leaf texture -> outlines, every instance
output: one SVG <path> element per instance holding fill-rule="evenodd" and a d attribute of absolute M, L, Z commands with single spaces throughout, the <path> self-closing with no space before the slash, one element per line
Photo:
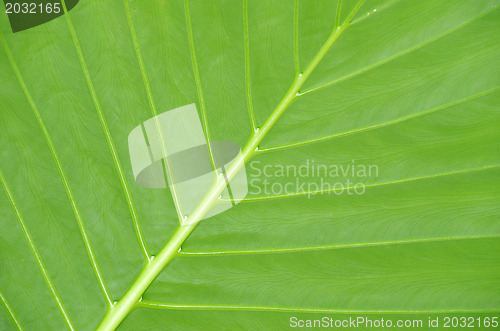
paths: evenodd
<path fill-rule="evenodd" d="M 420 314 L 466 313 L 472 316 L 500 311 L 500 208 L 500 130 L 500 65 L 500 14 L 497 0 L 458 1 L 367 0 L 360 5 L 358 1 L 254 0 L 230 1 L 87 1 L 81 2 L 62 17 L 23 32 L 11 33 L 6 14 L 0 14 L 0 179 L 2 183 L 0 197 L 0 329 L 95 330 L 110 308 L 125 295 L 143 268 L 162 248 L 177 228 L 178 216 L 169 190 L 150 190 L 135 185 L 129 161 L 127 136 L 134 127 L 157 114 L 195 102 L 208 140 L 233 141 L 244 147 L 266 123 L 302 74 L 312 71 L 262 141 L 246 168 L 248 177 L 257 179 L 245 200 L 230 210 L 201 222 L 185 242 L 180 252 L 144 293 L 141 301 L 119 327 L 125 330 L 168 329 L 287 329 L 290 316 L 317 318 L 326 314 L 373 314 L 380 312 L 410 317 Z M 263 179 L 284 186 L 291 178 L 258 176 L 251 164 L 302 166 L 307 159 L 323 165 L 376 164 L 378 175 L 366 178 L 364 195 L 335 194 L 335 190 L 292 191 L 266 194 Z M 340 27 L 336 40 L 330 37 Z"/>

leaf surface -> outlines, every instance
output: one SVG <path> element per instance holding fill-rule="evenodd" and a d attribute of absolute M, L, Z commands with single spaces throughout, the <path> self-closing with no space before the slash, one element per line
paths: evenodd
<path fill-rule="evenodd" d="M 122 329 L 275 329 L 288 328 L 290 315 L 316 319 L 325 314 L 382 312 L 405 314 L 456 312 L 475 314 L 499 310 L 500 189 L 496 184 L 500 178 L 500 71 L 497 65 L 500 49 L 498 1 L 366 0 L 356 12 L 357 1 L 264 1 L 81 1 L 70 13 L 38 27 L 12 34 L 5 14 L 1 14 L 0 89 L 0 177 L 4 191 L 0 195 L 0 301 L 0 329 L 95 329 L 113 303 L 124 296 L 150 258 L 159 253 L 179 223 L 170 191 L 146 189 L 135 185 L 129 160 L 127 136 L 133 128 L 156 114 L 195 102 L 209 140 L 233 141 L 244 147 L 265 124 L 301 74 L 313 69 L 245 166 L 250 181 L 249 195 L 238 205 L 199 224 L 175 258 L 143 294 L 141 303 L 123 320 Z M 264 174 L 264 165 L 302 167 L 307 161 L 325 165 L 375 165 L 378 175 L 361 178 L 366 189 L 361 195 L 318 188 L 267 193 L 264 180 L 282 187 L 295 178 Z M 306 176 L 305 183 L 317 183 L 322 176 Z M 345 28 L 336 40 L 330 38 L 338 26 Z M 360 177 L 350 173 L 342 177 L 355 183 Z M 333 47 L 322 49 L 329 39 Z"/>

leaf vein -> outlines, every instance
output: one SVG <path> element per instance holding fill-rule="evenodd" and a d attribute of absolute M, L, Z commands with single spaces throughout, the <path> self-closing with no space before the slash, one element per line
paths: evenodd
<path fill-rule="evenodd" d="M 365 20 L 366 19 L 372 17 L 377 14 L 381 13 L 382 11 L 387 9 L 400 2 L 402 0 L 396 0 L 387 3 L 378 8 L 376 12 L 369 13 L 365 16 L 359 18 L 351 22 L 351 25 L 353 25 Z"/>
<path fill-rule="evenodd" d="M 68 197 L 78 224 L 86 249 L 102 291 L 108 303 L 108 305 L 111 304 L 111 300 L 107 291 L 105 284 L 98 266 L 84 225 L 82 220 L 74 197 L 67 178 L 58 155 L 56 151 L 51 137 L 50 136 L 36 105 L 23 79 L 12 54 L 1 31 L 0 32 L 0 38 L 7 54 L 11 65 L 21 87 L 28 101 L 40 127 L 43 133 L 57 167 L 65 188 Z"/>
<path fill-rule="evenodd" d="M 45 281 L 67 325 L 70 330 L 74 330 L 73 326 L 69 317 L 65 309 L 61 299 L 58 294 L 56 289 L 39 253 L 26 225 L 22 216 L 19 210 L 12 194 L 8 186 L 2 171 L 0 168 L 0 180 L 10 201 L 10 202 L 17 217 L 20 225 L 27 240 L 34 256 L 41 271 Z"/>
<path fill-rule="evenodd" d="M 252 127 L 254 133 L 256 130 L 256 124 L 255 115 L 253 107 L 251 87 L 251 82 L 250 59 L 250 49 L 248 21 L 248 7 L 247 0 L 244 0 L 244 17 L 243 15 L 244 23 L 244 29 L 245 51 L 245 75 L 246 91 L 247 105 Z"/>
<path fill-rule="evenodd" d="M 87 67 L 82 49 L 81 47 L 64 0 L 61 0 L 69 31 L 72 37 L 81 67 L 90 93 L 104 132 L 109 147 L 112 155 L 119 178 L 121 182 L 133 221 L 138 227 L 138 219 L 134 204 L 132 200 L 122 167 L 117 154 L 109 129 L 100 104 Z"/>
<path fill-rule="evenodd" d="M 460 175 L 470 173 L 497 169 L 500 168 L 500 164 L 477 168 L 467 169 L 458 171 L 415 177 L 383 182 L 368 184 L 363 185 L 365 188 L 386 186 L 390 185 L 403 184 L 410 182 L 437 178 L 455 175 Z M 322 194 L 341 191 L 346 190 L 354 189 L 354 187 L 343 187 L 345 188 L 335 189 L 336 188 L 321 190 L 303 191 L 299 192 L 277 195 L 260 196 L 256 197 L 245 198 L 239 202 L 251 202 L 258 201 L 279 199 L 293 197 L 309 196 L 318 194 Z M 221 201 L 232 201 L 232 199 L 221 199 Z"/>
<path fill-rule="evenodd" d="M 350 248 L 395 245 L 445 241 L 462 240 L 489 239 L 493 239 L 500 238 L 500 234 L 496 235 L 486 235 L 464 236 L 432 237 L 400 240 L 378 241 L 372 242 L 350 243 L 328 245 L 299 247 L 281 248 L 258 249 L 240 250 L 214 251 L 183 251 L 179 252 L 179 256 L 183 257 L 198 256 L 208 256 L 231 255 L 246 255 L 263 254 L 286 253 L 309 251 L 329 250 Z"/>
<path fill-rule="evenodd" d="M 148 308 L 182 310 L 234 310 L 257 311 L 273 311 L 296 312 L 320 312 L 343 313 L 383 313 L 406 314 L 440 313 L 470 313 L 493 312 L 499 312 L 500 309 L 447 309 L 425 310 L 360 310 L 338 309 L 315 308 L 295 307 L 265 306 L 224 305 L 201 305 L 177 304 L 148 301 L 143 301 L 138 305 L 141 307 Z"/>
<path fill-rule="evenodd" d="M 463 103 L 468 102 L 495 92 L 500 91 L 500 86 L 494 88 L 457 100 L 415 113 L 407 115 L 388 121 L 363 127 L 352 130 L 312 139 L 293 143 L 275 146 L 259 149 L 259 153 L 278 151 L 287 149 L 325 141 L 340 137 L 385 127 L 403 122 L 440 111 Z"/>
<path fill-rule="evenodd" d="M 0 290 L 0 299 L 3 303 L 12 319 L 15 323 L 19 330 L 24 330 L 21 324 L 14 311 Z"/>
<path fill-rule="evenodd" d="M 168 160 L 168 156 L 165 145 L 161 128 L 157 116 L 158 115 L 153 97 L 151 88 L 144 62 L 142 56 L 138 39 L 134 27 L 129 5 L 128 0 L 124 0 L 124 3 L 127 20 L 136 55 L 147 94 L 150 107 L 155 119 L 156 128 L 159 138 L 164 158 L 162 161 L 162 166 L 165 173 L 170 184 L 169 186 L 179 220 L 182 220 L 183 216 L 178 196 L 177 190 L 174 184 L 172 172 Z M 148 261 L 150 257 L 144 241 L 139 222 L 137 219 L 136 226 L 136 231 L 138 235 L 138 238 Z"/>
<path fill-rule="evenodd" d="M 295 0 L 294 9 L 294 62 L 296 74 L 298 77 L 301 73 L 300 64 L 299 43 L 299 0 Z"/>
<path fill-rule="evenodd" d="M 305 91 L 299 93 L 298 97 L 301 97 L 328 87 L 330 87 L 354 77 L 367 72 L 380 66 L 397 59 L 405 55 L 409 54 L 430 44 L 452 33 L 457 31 L 471 23 L 485 16 L 498 8 L 499 7 L 493 7 L 476 16 L 471 18 L 464 22 L 444 32 L 439 34 L 434 37 L 427 40 L 394 55 L 374 63 L 373 64 L 335 80 L 318 86 Z"/>
<path fill-rule="evenodd" d="M 203 126 L 204 126 L 207 143 L 213 168 L 216 173 L 219 171 L 216 165 L 214 156 L 213 151 L 211 146 L 211 142 L 208 124 L 208 120 L 203 94 L 200 75 L 199 73 L 197 60 L 192 26 L 190 13 L 189 4 L 188 0 L 184 0 L 185 12 L 189 43 L 194 76 L 195 76 L 195 80 L 202 116 Z"/>

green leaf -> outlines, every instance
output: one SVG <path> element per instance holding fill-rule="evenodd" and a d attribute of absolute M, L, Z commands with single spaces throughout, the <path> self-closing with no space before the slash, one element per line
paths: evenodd
<path fill-rule="evenodd" d="M 2 190 L 0 197 L 0 328 L 33 330 L 90 329 L 197 329 L 286 329 L 293 316 L 303 319 L 362 316 L 404 319 L 452 316 L 494 316 L 500 312 L 500 186 L 500 108 L 500 14 L 497 0 L 460 1 L 448 0 L 354 0 L 130 1 L 86 1 L 82 1 L 65 15 L 37 27 L 12 34 L 6 14 L 0 15 L 0 178 Z M 234 141 L 242 147 L 242 156 L 227 170 L 230 178 L 245 164 L 250 191 L 241 204 L 197 224 L 216 202 L 226 182 L 219 178 L 189 218 L 191 225 L 181 226 L 170 191 L 144 188 L 135 184 L 126 139 L 131 130 L 154 115 L 195 102 L 209 141 Z M 317 165 L 346 172 L 340 175 L 311 174 Z M 276 173 L 281 168 L 310 170 L 307 176 Z M 344 184 L 344 191 L 336 187 L 321 187 L 321 179 Z M 369 176 L 346 170 L 355 166 L 374 170 Z M 352 191 L 359 181 L 364 185 L 361 194 Z"/>

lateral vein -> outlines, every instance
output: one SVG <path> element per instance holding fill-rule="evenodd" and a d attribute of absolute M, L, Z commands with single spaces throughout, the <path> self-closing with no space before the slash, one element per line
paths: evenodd
<path fill-rule="evenodd" d="M 12 54 L 7 44 L 1 31 L 0 32 L 0 38 L 7 54 L 12 67 L 35 116 L 40 127 L 43 133 L 59 172 L 78 224 L 88 254 L 95 273 L 108 304 L 111 305 L 111 300 L 108 293 L 95 258 L 87 233 L 79 212 L 77 205 L 61 162 L 55 148 L 52 140 L 35 103 L 23 79 Z"/>
<path fill-rule="evenodd" d="M 297 77 L 301 74 L 300 63 L 299 42 L 299 0 L 295 0 L 294 17 L 294 62 L 296 74 Z"/>
<path fill-rule="evenodd" d="M 433 237 L 412 239 L 381 241 L 372 242 L 350 243 L 329 245 L 302 247 L 278 248 L 243 250 L 211 251 L 183 251 L 179 252 L 179 256 L 183 256 L 188 257 L 193 256 L 209 256 L 232 255 L 246 255 L 263 254 L 286 253 L 309 251 L 329 250 L 340 249 L 364 247 L 395 245 L 445 241 L 462 240 L 487 239 L 493 239 L 500 238 L 500 234 L 496 235 L 459 236 L 439 237 Z"/>
<path fill-rule="evenodd" d="M 371 125 L 347 131 L 318 138 L 311 139 L 288 144 L 275 146 L 259 149 L 259 153 L 263 153 L 283 150 L 295 147 L 299 147 L 315 143 L 318 143 L 353 134 L 372 130 L 397 124 L 426 115 L 434 113 L 463 103 L 468 102 L 495 92 L 500 91 L 500 86 L 454 101 L 415 113 L 403 116 L 392 120 Z"/>
<path fill-rule="evenodd" d="M 0 290 L 0 299 L 3 303 L 12 319 L 18 328 L 18 329 L 22 331 L 24 330 L 20 322 L 11 306 L 9 304 L 7 300 L 4 296 Z"/>
<path fill-rule="evenodd" d="M 62 0 L 62 4 L 64 11 L 68 27 L 73 40 L 86 82 L 101 123 L 104 132 L 121 182 L 135 227 L 139 227 L 138 219 L 134 204 L 132 200 L 126 180 L 112 138 L 99 101 L 89 73 L 81 47 L 69 14 L 66 7 L 64 0 Z M 143 252 L 148 258 L 148 254 L 143 250 Z M 141 244 L 145 246 L 143 240 Z"/>
<path fill-rule="evenodd" d="M 376 12 L 369 13 L 368 15 L 364 16 L 352 21 L 351 24 L 352 25 L 356 24 L 369 18 L 375 16 L 373 15 L 379 14 L 383 11 L 387 9 L 400 2 L 402 0 L 394 0 L 394 1 L 386 3 L 379 8 L 378 7 Z"/>
<path fill-rule="evenodd" d="M 74 328 L 69 317 L 68 313 L 66 311 L 54 285 L 32 238 L 30 234 L 22 216 L 18 208 L 11 191 L 8 186 L 2 171 L 0 168 L 0 179 L 14 211 L 16 214 L 17 218 L 33 254 L 41 271 L 45 281 L 48 286 L 51 293 L 54 298 L 59 309 L 67 325 L 70 330 L 74 330 Z M 2 296 L 2 299 L 8 308 L 9 307 Z"/>
<path fill-rule="evenodd" d="M 499 312 L 500 309 L 457 309 L 416 310 L 360 310 L 338 309 L 313 308 L 297 307 L 262 306 L 225 305 L 200 305 L 180 304 L 146 301 L 142 301 L 139 305 L 140 307 L 156 309 L 189 310 L 232 310 L 255 311 L 275 311 L 298 312 L 319 312 L 342 313 L 383 313 L 406 314 L 440 313 L 464 313 L 487 312 Z"/>
<path fill-rule="evenodd" d="M 214 156 L 212 148 L 208 124 L 208 119 L 206 111 L 202 88 L 200 75 L 199 73 L 195 48 L 193 32 L 191 21 L 190 13 L 189 4 L 188 0 L 184 0 L 185 12 L 188 35 L 192 63 L 195 79 L 200 106 L 202 114 L 203 123 L 208 147 L 211 160 L 214 171 L 217 173 L 218 169 L 216 165 Z"/>
<path fill-rule="evenodd" d="M 173 180 L 173 176 L 169 161 L 168 160 L 168 155 L 164 141 L 162 131 L 157 117 L 158 113 L 155 105 L 149 80 L 142 56 L 138 39 L 134 27 L 129 5 L 128 0 L 124 0 L 125 9 L 128 23 L 131 35 L 142 76 L 151 110 L 155 118 L 156 128 L 158 133 L 164 159 L 162 165 L 167 176 L 169 183 L 171 193 L 179 220 L 183 219 L 184 215 L 182 211 L 177 191 Z M 141 243 L 148 259 L 150 258 L 145 245 L 139 225 L 137 221 L 137 230 L 139 234 Z"/>
<path fill-rule="evenodd" d="M 248 5 L 247 0 L 244 0 L 244 29 L 245 51 L 245 75 L 246 91 L 247 105 L 250 119 L 253 131 L 256 132 L 256 122 L 255 117 L 252 100 L 251 80 L 250 61 L 250 47 L 248 25 Z"/>
<path fill-rule="evenodd" d="M 364 73 L 376 68 L 382 65 L 397 59 L 403 56 L 411 53 L 446 36 L 464 27 L 480 18 L 485 16 L 498 8 L 495 6 L 464 22 L 454 27 L 416 45 L 398 53 L 394 55 L 374 63 L 373 64 L 335 80 L 318 86 L 302 92 L 298 95 L 300 97 L 337 84 Z"/>
<path fill-rule="evenodd" d="M 491 170 L 500 168 L 500 164 L 495 165 L 487 166 L 477 168 L 469 169 L 445 173 L 428 175 L 429 176 L 422 176 L 402 179 L 391 181 L 382 182 L 364 185 L 365 188 L 378 187 L 391 185 L 400 184 L 422 180 L 444 177 L 448 176 L 465 174 L 469 173 L 476 172 Z M 332 192 L 336 192 L 345 190 L 354 189 L 354 187 L 345 187 L 341 189 L 334 189 L 336 188 L 321 190 L 317 190 L 298 192 L 290 193 L 286 194 L 282 194 L 245 198 L 238 201 L 243 202 L 249 202 L 258 201 L 279 199 L 293 197 L 307 196 L 319 194 L 319 195 Z M 220 199 L 223 201 L 233 201 L 230 199 Z"/>

